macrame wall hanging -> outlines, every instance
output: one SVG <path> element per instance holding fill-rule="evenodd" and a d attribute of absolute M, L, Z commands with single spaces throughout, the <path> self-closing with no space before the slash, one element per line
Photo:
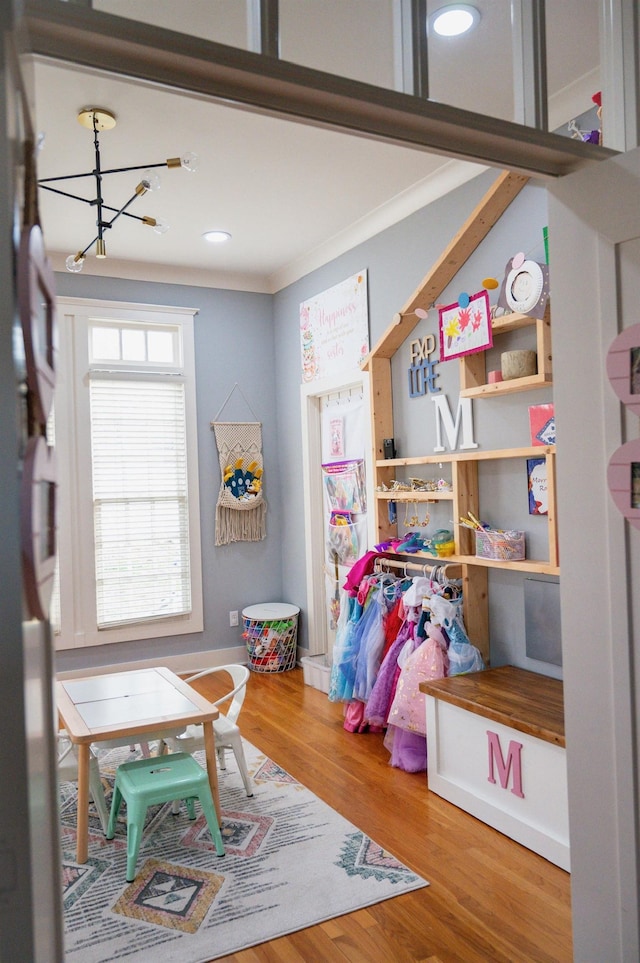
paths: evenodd
<path fill-rule="evenodd" d="M 253 422 L 222 422 L 218 420 L 234 391 L 241 390 L 236 382 L 211 424 L 215 434 L 221 470 L 221 484 L 216 507 L 215 530 L 215 545 L 219 546 L 239 541 L 258 541 L 264 539 L 266 532 L 266 503 L 263 492 L 263 466 L 261 424 L 257 419 Z M 256 417 L 244 395 L 244 399 L 252 414 Z"/>

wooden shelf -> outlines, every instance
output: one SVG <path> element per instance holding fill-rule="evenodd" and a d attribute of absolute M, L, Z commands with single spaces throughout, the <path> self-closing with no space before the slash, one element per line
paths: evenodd
<path fill-rule="evenodd" d="M 478 557 L 474 555 L 462 555 L 456 554 L 445 557 L 438 557 L 426 552 L 404 553 L 384 552 L 391 557 L 401 559 L 413 559 L 426 565 L 429 561 L 433 565 L 455 564 L 524 572 L 531 574 L 541 574 L 559 576 L 560 572 L 559 566 L 545 560 L 534 560 L 528 559 L 517 561 L 510 561 L 494 560 Z"/>
<path fill-rule="evenodd" d="M 494 336 L 534 325 L 537 323 L 537 319 L 529 315 L 516 312 L 511 313 L 492 318 L 492 331 Z"/>
<path fill-rule="evenodd" d="M 518 313 L 512 313 L 492 319 L 492 330 L 494 338 L 512 331 L 528 327 L 535 327 L 537 366 L 537 374 L 529 376 L 495 383 L 487 383 L 486 358 L 486 351 L 463 356 L 460 360 L 460 396 L 466 398 L 490 398 L 502 395 L 545 388 L 552 386 L 552 377 L 550 325 L 550 309 L 547 303 L 544 317 L 540 319 Z"/>
<path fill-rule="evenodd" d="M 489 397 L 533 390 L 552 386 L 552 380 L 543 374 L 537 374 L 531 376 L 494 383 L 487 383 L 471 388 L 467 388 L 460 391 L 460 397 L 470 398 Z"/>
<path fill-rule="evenodd" d="M 475 449 L 464 451 L 446 452 L 434 455 L 426 455 L 407 458 L 385 459 L 376 461 L 376 467 L 380 468 L 387 467 L 402 467 L 426 464 L 438 464 L 453 463 L 462 461 L 497 460 L 512 458 L 525 458 L 538 457 L 555 454 L 555 445 L 545 446 L 526 446 L 514 448 L 496 449 Z"/>
<path fill-rule="evenodd" d="M 443 500 L 453 500 L 453 491 L 393 491 L 376 491 L 376 498 L 389 501 L 428 502 L 433 502 Z"/>

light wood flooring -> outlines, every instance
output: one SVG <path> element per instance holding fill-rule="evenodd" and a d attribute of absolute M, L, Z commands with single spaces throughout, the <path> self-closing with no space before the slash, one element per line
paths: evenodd
<path fill-rule="evenodd" d="M 351 734 L 343 729 L 342 705 L 332 704 L 324 693 L 304 684 L 301 668 L 284 673 L 251 675 L 240 721 L 243 736 L 381 845 L 430 882 L 430 886 L 223 958 L 228 963 L 425 963 L 562 963 L 571 961 L 570 875 L 427 790 L 426 773 L 411 774 L 390 767 L 381 734 Z M 212 678 L 195 683 L 204 695 L 217 697 Z"/>

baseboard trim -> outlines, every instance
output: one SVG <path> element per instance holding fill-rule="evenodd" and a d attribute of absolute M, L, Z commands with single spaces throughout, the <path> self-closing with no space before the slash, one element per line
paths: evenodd
<path fill-rule="evenodd" d="M 168 668 L 177 674 L 188 672 L 196 672 L 211 667 L 235 663 L 246 664 L 247 660 L 247 651 L 245 646 L 238 646 L 233 648 L 186 653 L 173 656 L 166 656 L 156 659 L 149 659 L 92 666 L 56 673 L 56 679 L 62 680 L 92 675 L 98 675 L 122 671 L 126 671 L 163 666 Z"/>

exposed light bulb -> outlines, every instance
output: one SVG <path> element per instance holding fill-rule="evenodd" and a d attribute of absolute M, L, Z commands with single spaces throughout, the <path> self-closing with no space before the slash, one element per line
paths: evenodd
<path fill-rule="evenodd" d="M 185 169 L 191 172 L 195 172 L 197 170 L 199 161 L 198 155 L 192 152 L 188 152 L 181 156 L 180 159 L 181 166 Z"/>
<path fill-rule="evenodd" d="M 151 170 L 148 170 L 144 172 L 142 180 L 145 185 L 148 185 L 146 189 L 150 191 L 155 191 L 160 189 L 161 185 L 161 179 L 159 175 Z"/>
<path fill-rule="evenodd" d="M 207 242 L 217 244 L 225 243 L 231 239 L 231 233 L 221 230 L 212 230 L 204 233 L 202 236 Z"/>
<path fill-rule="evenodd" d="M 80 252 L 76 255 L 71 254 L 67 257 L 65 263 L 66 269 L 72 273 L 78 273 L 82 271 L 84 261 L 84 257 Z"/>
<path fill-rule="evenodd" d="M 155 233 L 160 235 L 166 233 L 169 229 L 169 224 L 163 218 L 154 218 L 149 216 L 145 216 L 141 219 L 145 225 L 152 227 Z"/>

